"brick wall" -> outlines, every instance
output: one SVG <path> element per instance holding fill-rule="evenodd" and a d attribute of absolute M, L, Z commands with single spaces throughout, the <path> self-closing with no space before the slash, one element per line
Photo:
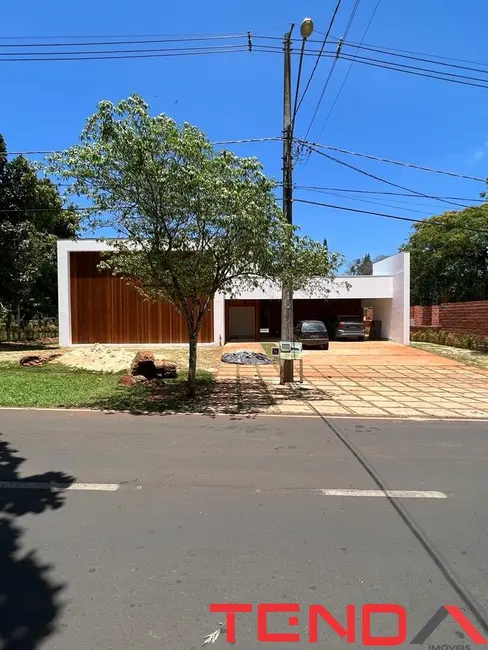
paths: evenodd
<path fill-rule="evenodd" d="M 438 305 L 432 305 L 431 308 L 431 325 L 437 328 L 440 324 L 440 306 Z"/>
<path fill-rule="evenodd" d="M 410 315 L 412 326 L 417 327 L 438 327 L 444 330 L 460 333 L 465 333 L 483 335 L 488 335 L 488 300 L 483 301 L 478 301 L 454 303 L 444 303 L 440 305 L 424 306 L 411 306 Z"/>
<path fill-rule="evenodd" d="M 420 306 L 410 306 L 410 318 L 415 326 L 428 326 L 432 325 L 432 306 Z"/>

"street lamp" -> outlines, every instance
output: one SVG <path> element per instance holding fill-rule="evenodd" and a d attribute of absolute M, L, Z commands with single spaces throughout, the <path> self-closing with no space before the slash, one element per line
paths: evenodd
<path fill-rule="evenodd" d="M 306 41 L 313 32 L 314 25 L 311 18 L 305 18 L 302 22 L 300 29 L 302 40 L 293 111 L 291 104 L 291 35 L 294 27 L 293 23 L 284 37 L 284 105 L 283 138 L 283 213 L 286 220 L 291 226 L 293 222 L 292 215 L 293 185 L 293 141 L 294 127 L 296 114 L 304 51 Z M 285 283 L 282 287 L 281 322 L 281 341 L 292 341 L 294 336 L 293 305 L 293 288 Z M 284 384 L 293 381 L 293 360 L 282 360 L 280 366 L 280 383 Z"/>
<path fill-rule="evenodd" d="M 302 38 L 306 40 L 306 39 L 310 37 L 313 32 L 314 26 L 313 20 L 308 17 L 303 20 L 301 24 L 300 31 Z"/>

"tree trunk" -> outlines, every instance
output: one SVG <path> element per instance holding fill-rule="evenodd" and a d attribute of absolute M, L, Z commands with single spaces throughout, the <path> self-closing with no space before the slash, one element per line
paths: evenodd
<path fill-rule="evenodd" d="M 8 342 L 12 341 L 11 340 L 11 335 L 12 315 L 9 309 L 7 313 L 6 318 L 6 337 Z"/>
<path fill-rule="evenodd" d="M 194 331 L 190 332 L 189 343 L 189 364 L 188 371 L 187 394 L 187 398 L 194 399 L 196 395 L 196 378 L 197 356 L 197 336 Z"/>

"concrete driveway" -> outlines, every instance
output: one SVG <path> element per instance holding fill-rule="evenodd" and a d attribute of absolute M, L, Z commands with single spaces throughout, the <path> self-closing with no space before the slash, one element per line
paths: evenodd
<path fill-rule="evenodd" d="M 279 371 L 277 366 L 236 366 L 221 364 L 217 377 L 229 388 L 235 384 L 236 398 L 243 407 L 259 411 L 313 415 L 355 415 L 381 417 L 448 418 L 488 418 L 488 372 L 410 347 L 388 342 L 332 342 L 329 351 L 306 350 L 303 355 L 305 381 L 302 387 L 281 387 L 278 383 Z M 250 349 L 263 352 L 261 344 L 227 344 L 226 349 Z M 232 390 L 228 391 L 228 396 L 232 398 Z"/>

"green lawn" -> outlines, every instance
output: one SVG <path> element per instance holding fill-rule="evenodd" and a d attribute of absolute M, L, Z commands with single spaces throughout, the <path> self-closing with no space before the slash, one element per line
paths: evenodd
<path fill-rule="evenodd" d="M 266 355 L 270 358 L 272 358 L 272 348 L 278 346 L 278 343 L 261 343 L 262 346 Z"/>
<path fill-rule="evenodd" d="M 0 364 L 0 406 L 27 407 L 82 407 L 100 409 L 161 412 L 162 411 L 189 411 L 201 409 L 206 405 L 213 388 L 214 380 L 211 373 L 204 371 L 198 372 L 198 395 L 197 400 L 189 402 L 185 395 L 186 374 L 182 373 L 177 379 L 140 384 L 128 388 L 118 386 L 119 374 L 98 373 L 64 367 L 59 364 L 41 367 L 22 367 L 15 364 Z"/>
<path fill-rule="evenodd" d="M 412 341 L 410 345 L 421 350 L 449 358 L 456 361 L 481 368 L 488 369 L 488 354 L 477 351 L 430 343 Z"/>

